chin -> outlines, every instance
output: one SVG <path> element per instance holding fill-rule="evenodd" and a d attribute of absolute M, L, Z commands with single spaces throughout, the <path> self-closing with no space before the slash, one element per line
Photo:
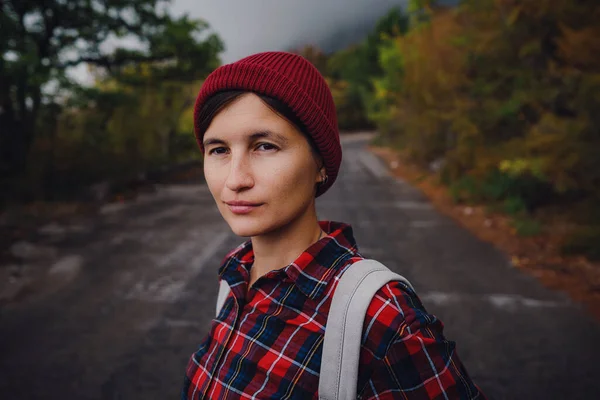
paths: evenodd
<path fill-rule="evenodd" d="M 235 235 L 243 237 L 250 237 L 259 236 L 270 230 L 268 225 L 261 221 L 257 219 L 253 218 L 247 218 L 234 216 L 229 218 L 228 218 L 227 222 Z"/>
<path fill-rule="evenodd" d="M 227 222 L 234 234 L 243 237 L 255 237 L 264 235 L 274 231 L 285 225 L 287 221 L 275 220 L 268 220 L 263 217 L 252 217 L 250 218 L 242 216 L 237 216 L 233 215 L 228 217 Z"/>

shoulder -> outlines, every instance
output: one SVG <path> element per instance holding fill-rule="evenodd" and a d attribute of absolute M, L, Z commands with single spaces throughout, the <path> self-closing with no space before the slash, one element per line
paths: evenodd
<path fill-rule="evenodd" d="M 457 354 L 455 342 L 446 339 L 443 334 L 443 324 L 439 319 L 426 311 L 415 292 L 402 282 L 392 282 L 380 289 L 370 304 L 365 320 L 363 332 L 363 342 L 360 355 L 359 384 L 361 396 L 365 398 L 421 398 L 425 399 L 445 397 L 468 399 L 485 398 L 472 380 Z"/>
<path fill-rule="evenodd" d="M 443 325 L 437 317 L 428 313 L 416 292 L 408 285 L 401 281 L 391 281 L 380 288 L 373 297 L 368 308 L 364 319 L 361 345 L 377 358 L 383 358 L 392 344 L 410 337 L 415 333 L 420 333 L 424 331 L 425 335 L 434 339 L 442 339 Z M 354 257 L 348 258 L 338 273 L 338 279 L 353 264 L 364 259 L 361 255 Z"/>
<path fill-rule="evenodd" d="M 373 358 L 382 359 L 386 355 L 389 348 L 392 344 L 402 341 L 416 334 L 420 335 L 425 331 L 427 336 L 441 339 L 443 327 L 442 323 L 433 315 L 428 313 L 415 291 L 403 282 L 397 281 L 392 281 L 381 288 L 373 298 L 367 310 L 363 327 L 363 348 L 372 354 Z"/>

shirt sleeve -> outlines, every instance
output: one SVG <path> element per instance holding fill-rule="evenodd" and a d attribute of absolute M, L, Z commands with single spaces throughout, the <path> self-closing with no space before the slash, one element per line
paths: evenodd
<path fill-rule="evenodd" d="M 443 334 L 443 323 L 433 315 L 428 314 L 416 294 L 408 287 L 400 282 L 393 282 L 380 289 L 370 305 L 365 318 L 358 385 L 360 399 L 475 399 L 482 400 L 486 398 L 472 381 L 458 356 L 455 343 L 446 339 Z"/>

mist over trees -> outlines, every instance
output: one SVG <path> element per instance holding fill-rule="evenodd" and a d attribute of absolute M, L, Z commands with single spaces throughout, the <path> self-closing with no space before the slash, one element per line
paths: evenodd
<path fill-rule="evenodd" d="M 600 5 L 594 1 L 543 0 L 514 2 L 509 0 L 463 0 L 456 7 L 443 6 L 434 1 L 411 0 L 406 10 L 395 9 L 381 19 L 371 34 L 358 44 L 334 53 L 317 57 L 320 68 L 327 75 L 336 99 L 341 127 L 347 129 L 374 126 L 380 133 L 382 142 L 400 149 L 406 160 L 421 166 L 438 165 L 440 182 L 448 185 L 456 202 L 485 202 L 515 217 L 515 230 L 523 234 L 536 234 L 540 228 L 535 216 L 549 212 L 565 216 L 577 227 L 565 245 L 567 251 L 583 251 L 592 257 L 600 258 L 600 158 L 597 154 L 600 144 L 600 27 Z M 314 60 L 319 49 L 306 48 L 299 51 Z"/>

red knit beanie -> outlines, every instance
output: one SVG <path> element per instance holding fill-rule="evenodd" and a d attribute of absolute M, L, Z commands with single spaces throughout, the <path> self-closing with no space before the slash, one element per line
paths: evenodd
<path fill-rule="evenodd" d="M 335 105 L 329 88 L 324 78 L 310 62 L 301 56 L 285 52 L 265 52 L 252 55 L 236 62 L 219 67 L 209 75 L 203 84 L 196 100 L 194 111 L 194 123 L 196 139 L 203 152 L 202 143 L 204 132 L 200 132 L 198 115 L 207 99 L 218 92 L 230 90 L 245 90 L 273 97 L 288 105 L 304 125 L 308 133 L 313 139 L 324 162 L 328 178 L 318 189 L 317 196 L 322 194 L 336 181 L 342 157 Z"/>

